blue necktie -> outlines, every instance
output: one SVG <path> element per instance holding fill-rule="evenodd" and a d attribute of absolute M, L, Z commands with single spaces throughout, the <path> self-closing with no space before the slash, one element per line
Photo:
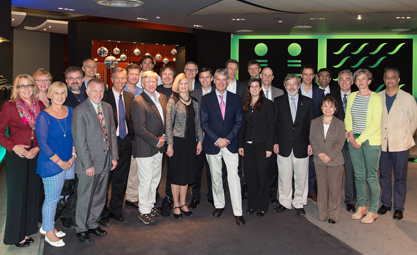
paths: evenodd
<path fill-rule="evenodd" d="M 269 99 L 268 95 L 269 91 L 268 89 L 266 92 L 266 98 Z"/>
<path fill-rule="evenodd" d="M 343 106 L 344 112 L 346 112 L 347 100 L 347 94 L 344 94 L 343 101 Z"/>
<path fill-rule="evenodd" d="M 119 110 L 118 114 L 119 128 L 119 136 L 122 140 L 123 139 L 126 137 L 126 126 L 125 115 L 125 111 L 122 96 L 122 94 L 120 94 L 119 97 Z"/>

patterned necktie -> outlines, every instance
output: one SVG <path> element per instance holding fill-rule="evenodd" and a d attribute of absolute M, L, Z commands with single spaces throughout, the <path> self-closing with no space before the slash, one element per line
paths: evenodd
<path fill-rule="evenodd" d="M 125 111 L 122 96 L 122 94 L 120 94 L 119 97 L 119 102 L 118 107 L 119 111 L 118 113 L 119 131 L 119 136 L 122 140 L 123 139 L 126 137 L 126 130 Z"/>
<path fill-rule="evenodd" d="M 220 107 L 223 119 L 224 121 L 225 113 L 225 104 L 223 100 L 223 96 L 225 95 L 219 95 L 219 96 L 221 100 Z"/>
<path fill-rule="evenodd" d="M 268 94 L 269 94 L 269 90 L 266 90 L 266 98 L 269 99 Z"/>
<path fill-rule="evenodd" d="M 343 99 L 343 104 L 344 112 L 346 112 L 347 100 L 347 94 L 344 94 Z"/>
<path fill-rule="evenodd" d="M 295 98 L 291 98 L 292 102 L 291 100 L 291 112 L 293 123 L 295 122 L 296 114 L 296 109 Z"/>
<path fill-rule="evenodd" d="M 105 123 L 103 112 L 102 113 L 101 109 L 99 105 L 97 108 L 97 115 L 100 122 L 100 124 L 102 128 L 103 132 L 105 136 L 106 142 L 106 153 L 107 153 L 109 149 L 109 145 L 107 133 Z"/>

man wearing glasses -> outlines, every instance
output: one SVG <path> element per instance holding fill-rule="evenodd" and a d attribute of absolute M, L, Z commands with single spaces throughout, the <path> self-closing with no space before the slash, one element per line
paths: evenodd
<path fill-rule="evenodd" d="M 331 93 L 334 94 L 332 93 L 338 94 L 336 93 L 340 91 L 340 88 L 337 86 L 331 86 L 329 85 L 331 81 L 331 72 L 330 70 L 326 68 L 321 68 L 318 73 L 319 89 L 323 90 L 324 96 Z"/>
<path fill-rule="evenodd" d="M 201 88 L 202 86 L 200 82 L 200 81 L 195 79 L 197 74 L 198 74 L 198 67 L 196 63 L 191 61 L 188 61 L 185 66 L 184 71 L 187 76 L 189 80 L 189 81 L 192 85 L 193 90 Z"/>
<path fill-rule="evenodd" d="M 65 80 L 67 85 L 68 91 L 68 95 L 66 100 L 64 104 L 66 105 L 74 108 L 87 99 L 87 96 L 85 92 L 81 88 L 82 85 L 84 80 L 83 72 L 81 68 L 75 66 L 71 66 L 66 69 L 65 73 Z"/>

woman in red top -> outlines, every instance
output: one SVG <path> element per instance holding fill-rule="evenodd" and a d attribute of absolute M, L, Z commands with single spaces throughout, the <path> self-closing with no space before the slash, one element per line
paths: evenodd
<path fill-rule="evenodd" d="M 34 241 L 29 236 L 37 232 L 38 228 L 39 196 L 40 177 L 36 174 L 37 162 L 37 157 L 39 150 L 35 132 L 35 126 L 37 115 L 45 108 L 43 103 L 39 103 L 37 98 L 38 90 L 34 80 L 30 75 L 24 74 L 17 76 L 14 82 L 12 91 L 11 100 L 3 104 L 2 111 L 0 115 L 0 143 L 7 151 L 6 158 L 7 196 L 7 215 L 4 238 L 4 244 L 14 244 L 18 247 L 27 247 Z M 5 135 L 8 126 L 10 133 L 10 138 Z"/>

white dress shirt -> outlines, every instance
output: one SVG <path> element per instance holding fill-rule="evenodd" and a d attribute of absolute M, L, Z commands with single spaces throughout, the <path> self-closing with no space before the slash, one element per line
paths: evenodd
<path fill-rule="evenodd" d="M 228 88 L 227 86 L 227 91 L 229 91 L 235 94 L 236 94 L 237 90 L 237 83 L 235 78 L 233 82 L 234 83 L 229 83 Z"/>
<path fill-rule="evenodd" d="M 112 88 L 113 93 L 117 110 L 117 114 L 119 114 L 119 96 L 121 95 Z M 118 138 L 119 134 L 119 127 L 120 123 L 118 123 L 118 125 L 116 129 L 116 135 Z M 126 120 L 125 121 L 126 134 L 127 136 L 128 132 Z M 123 104 L 125 107 L 125 103 L 123 95 L 123 90 L 122 93 L 122 98 Z M 126 114 L 126 106 L 124 110 Z M 119 119 L 117 115 L 118 121 Z"/>

